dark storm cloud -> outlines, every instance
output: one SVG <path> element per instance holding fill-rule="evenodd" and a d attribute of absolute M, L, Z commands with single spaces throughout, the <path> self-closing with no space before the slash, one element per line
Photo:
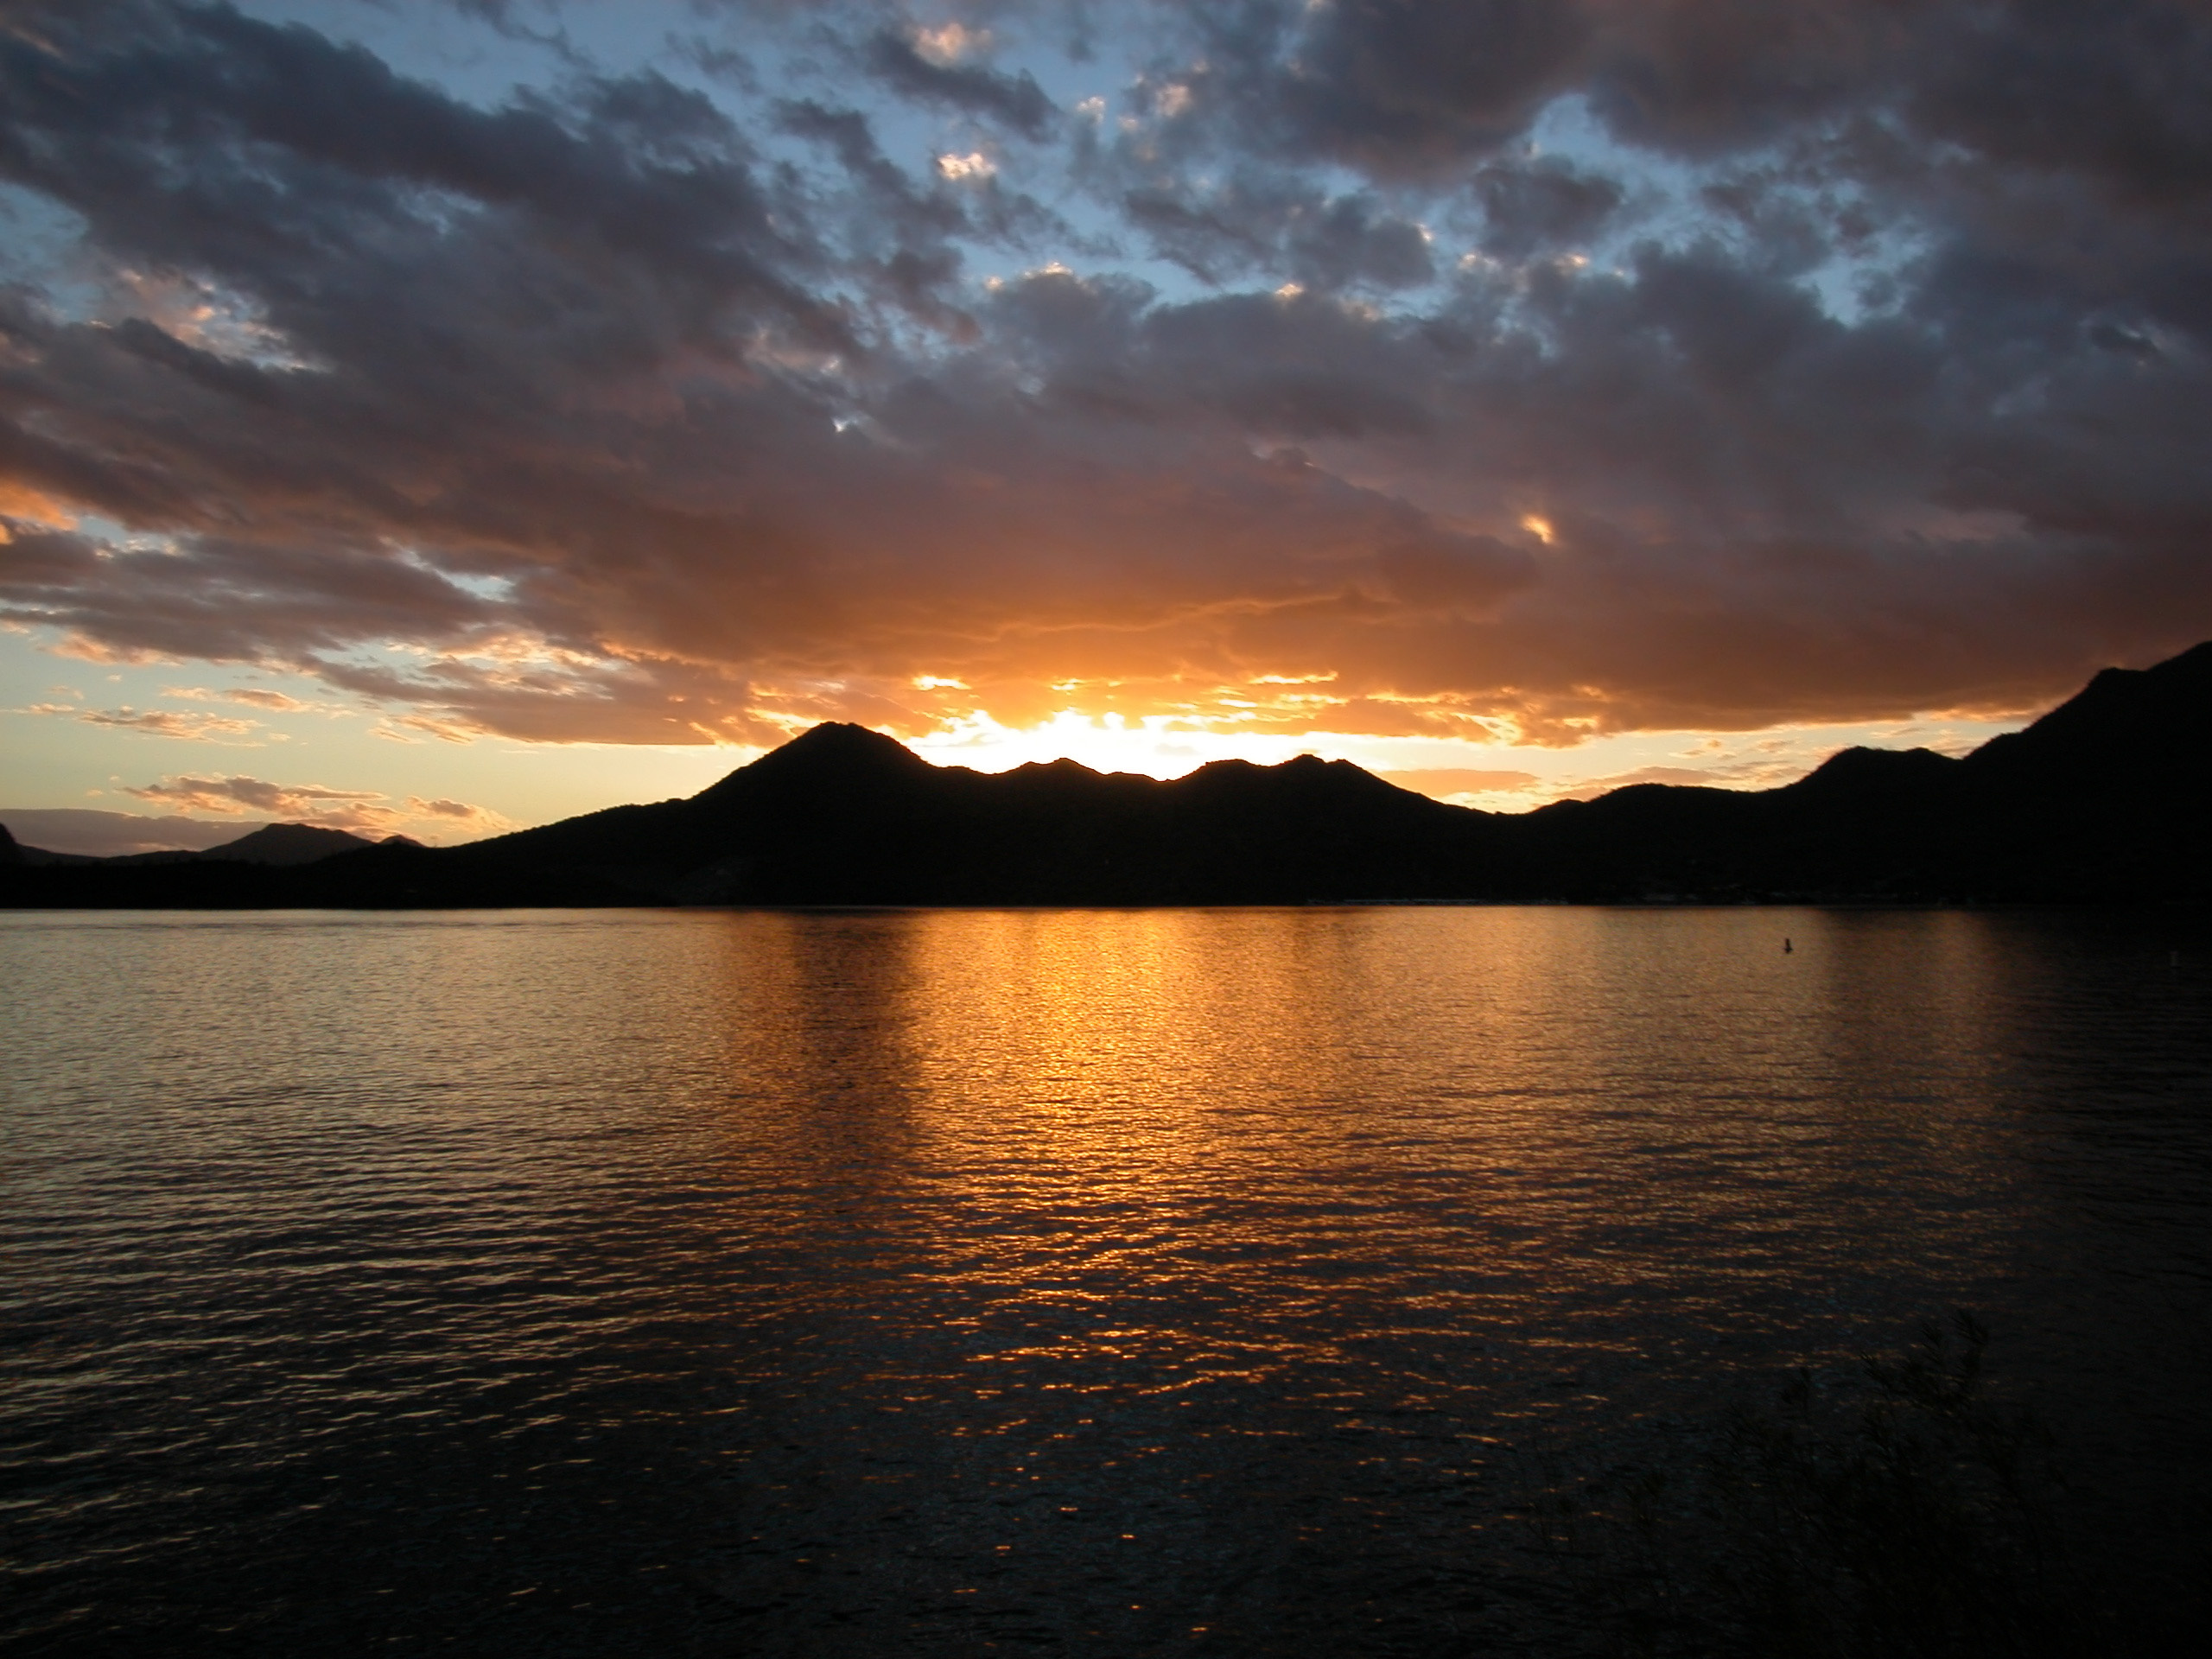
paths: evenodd
<path fill-rule="evenodd" d="M 933 62 L 921 54 L 906 37 L 887 28 L 870 34 L 862 48 L 862 59 L 869 72 L 893 90 L 919 100 L 989 118 L 1032 140 L 1042 137 L 1056 113 L 1052 103 L 1028 73 L 1010 75 L 980 65 Z"/>
<path fill-rule="evenodd" d="M 1617 181 L 1585 172 L 1552 157 L 1523 164 L 1490 164 L 1478 168 L 1471 181 L 1472 193 L 1484 208 L 1482 245 L 1486 251 L 1506 259 L 1520 260 L 1535 253 L 1587 244 L 1624 203 L 1624 191 Z"/>
<path fill-rule="evenodd" d="M 837 715 L 913 729 L 979 706 L 1011 722 L 1068 706 L 1217 715 L 1233 693 L 1250 729 L 1466 733 L 1497 715 L 1549 741 L 1624 725 L 1734 725 L 2032 702 L 2109 658 L 2139 661 L 2212 632 L 2212 17 L 2201 5 L 1839 1 L 1779 9 L 1718 0 L 1340 1 L 1091 12 L 1096 38 L 1147 30 L 1119 99 L 1063 126 L 1036 79 L 883 7 L 756 8 L 754 51 L 797 29 L 905 102 L 903 113 L 824 79 L 721 103 L 659 73 L 588 67 L 483 106 L 401 74 L 365 50 L 214 5 L 14 5 L 0 11 L 0 174 L 86 227 L 69 281 L 0 291 L 0 614 L 89 652 L 289 664 L 415 712 L 410 732 L 678 741 L 768 738 L 788 721 Z M 1571 93 L 1613 147 L 1541 151 L 1534 124 Z M 1173 293 L 1111 268 L 1116 238 L 1194 275 Z M 963 12 L 1015 41 L 1065 27 L 1057 10 Z M 949 150 L 916 154 L 899 122 L 950 111 Z M 1033 142 L 976 150 L 970 117 Z"/>
<path fill-rule="evenodd" d="M 370 225 L 407 216 L 411 194 L 439 191 L 564 225 L 660 271 L 670 287 L 723 300 L 734 295 L 813 321 L 821 309 L 773 269 L 796 251 L 771 228 L 771 211 L 731 127 L 705 99 L 651 75 L 584 84 L 566 108 L 528 101 L 481 112 L 396 75 L 363 48 L 335 46 L 303 27 L 271 28 L 222 8 L 92 7 L 73 53 L 16 35 L 6 50 L 11 114 L 3 156 L 12 175 L 86 212 L 107 247 L 158 258 L 274 267 L 335 251 Z"/>
<path fill-rule="evenodd" d="M 372 550 L 323 544 L 310 550 L 199 535 L 184 551 L 113 550 L 73 533 L 18 533 L 0 556 L 0 599 L 18 619 L 34 619 L 123 656 L 251 659 L 271 642 L 300 652 L 340 649 L 361 640 L 385 638 L 467 639 L 493 620 L 493 608 L 430 570 Z"/>
<path fill-rule="evenodd" d="M 1585 8 L 1549 0 L 1338 0 L 1317 7 L 1281 0 L 1248 0 L 1247 3 L 1203 10 L 1193 24 L 1203 37 L 1203 67 L 1181 80 L 1205 114 L 1231 122 L 1260 145 L 1328 156 L 1386 175 L 1430 172 L 1497 148 L 1522 131 L 1550 95 L 1565 89 L 1588 43 L 1592 26 Z"/>
<path fill-rule="evenodd" d="M 1277 176 L 1237 180 L 1224 187 L 1192 188 L 1182 181 L 1149 180 L 1131 182 L 1120 192 L 1120 206 L 1133 226 L 1145 233 L 1155 252 L 1211 285 L 1267 272 L 1288 275 L 1298 284 L 1319 289 L 1392 290 L 1422 286 L 1435 276 L 1424 230 L 1366 193 L 1330 195 Z"/>
<path fill-rule="evenodd" d="M 2196 0 L 2117 0 L 2089 6 L 2066 0 L 1808 0 L 1780 7 L 1758 0 L 1250 0 L 1208 11 L 1197 24 L 1205 67 L 1189 84 L 1254 133 L 1387 174 L 1429 170 L 1498 150 L 1521 135 L 1551 96 L 1582 92 L 1623 137 L 1684 152 L 1725 153 L 1891 105 L 1919 127 L 1999 161 L 2100 171 L 2133 188 L 2201 188 L 2212 147 L 2212 118 L 2205 116 L 2206 19 Z"/>

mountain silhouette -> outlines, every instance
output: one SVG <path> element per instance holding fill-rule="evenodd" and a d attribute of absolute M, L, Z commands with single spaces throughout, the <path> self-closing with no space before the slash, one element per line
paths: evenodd
<path fill-rule="evenodd" d="M 1215 761 L 1176 781 L 1097 772 L 1067 759 L 994 774 L 931 765 L 890 738 L 852 724 L 821 724 L 689 798 L 617 807 L 454 849 L 435 849 L 280 824 L 207 852 L 35 867 L 0 860 L 0 896 L 13 904 L 469 906 L 654 904 L 828 905 L 1140 905 L 1485 900 L 1904 902 L 2197 901 L 2211 899 L 2212 643 L 2145 671 L 2107 670 L 2059 709 L 1959 760 L 1925 751 L 1843 750 L 1795 784 L 1760 792 L 1644 784 L 1519 815 L 1484 814 L 1402 790 L 1348 763 L 1306 756 L 1274 766 Z"/>
<path fill-rule="evenodd" d="M 2202 899 L 2212 895 L 2205 860 L 2212 779 L 2212 643 L 2144 671 L 2105 670 L 2081 693 L 2016 734 L 2004 734 L 1956 760 L 1923 751 L 1843 750 L 1795 784 L 1763 792 L 1636 785 L 1583 803 L 1560 803 L 1520 818 L 1519 871 L 1540 890 L 1582 896 L 2044 901 Z"/>
<path fill-rule="evenodd" d="M 1466 830 L 1488 820 L 1394 787 L 1353 766 L 1304 758 L 1274 768 L 1217 762 L 1171 784 L 1133 774 L 1103 774 L 1068 760 L 993 774 L 929 765 L 893 740 L 851 725 L 821 725 L 689 799 L 612 810 L 438 854 L 435 868 L 532 874 L 685 902 L 890 904 L 1294 902 L 1312 898 L 1408 898 L 1452 877 Z"/>
<path fill-rule="evenodd" d="M 166 850 L 121 855 L 104 861 L 111 866 L 164 864 L 205 861 L 235 861 L 283 868 L 306 865 L 342 853 L 357 851 L 379 843 L 344 830 L 298 823 L 270 823 L 232 841 L 199 850 Z"/>

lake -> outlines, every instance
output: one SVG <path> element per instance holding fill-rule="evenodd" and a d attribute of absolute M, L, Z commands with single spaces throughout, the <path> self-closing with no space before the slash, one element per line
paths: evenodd
<path fill-rule="evenodd" d="M 1058 912 L 7 914 L 0 921 L 9 1035 L 0 1064 L 5 1640 L 26 1653 L 1376 1654 L 1509 1650 L 1573 1617 L 1515 1508 L 1560 1459 L 1599 1465 L 1802 1363 L 1837 1366 L 1952 1306 L 1975 1309 L 1996 1333 L 1992 1362 L 2058 1427 L 2096 1530 L 2122 1529 L 2148 1583 L 2186 1577 L 2205 1532 L 2212 991 L 2203 924 L 2157 914 L 1533 907 Z"/>

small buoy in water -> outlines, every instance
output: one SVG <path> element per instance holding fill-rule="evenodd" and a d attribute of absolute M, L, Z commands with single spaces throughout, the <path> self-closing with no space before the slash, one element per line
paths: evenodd
<path fill-rule="evenodd" d="M 1792 940 L 1786 936 L 1783 944 L 1783 953 L 1789 954 L 1793 952 L 1794 947 Z"/>

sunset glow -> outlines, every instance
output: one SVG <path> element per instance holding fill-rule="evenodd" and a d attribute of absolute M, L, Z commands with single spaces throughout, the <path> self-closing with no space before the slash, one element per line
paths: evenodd
<path fill-rule="evenodd" d="M 1756 787 L 1853 741 L 1967 745 L 2050 705 L 2103 665 L 2152 663 L 2210 633 L 2212 338 L 2193 299 L 2212 264 L 2191 207 L 2197 90 L 2127 41 L 2210 39 L 2200 12 L 2158 0 L 2111 9 L 1827 6 L 1750 23 L 1718 3 L 1106 5 L 570 0 L 27 3 L 0 22 L 0 727 L 15 808 L 214 811 L 202 779 L 313 817 L 448 840 L 705 781 L 823 720 L 863 723 L 943 761 L 995 769 L 1048 759 L 1171 776 L 1210 760 L 1327 753 L 1504 810 L 1640 775 Z"/>

